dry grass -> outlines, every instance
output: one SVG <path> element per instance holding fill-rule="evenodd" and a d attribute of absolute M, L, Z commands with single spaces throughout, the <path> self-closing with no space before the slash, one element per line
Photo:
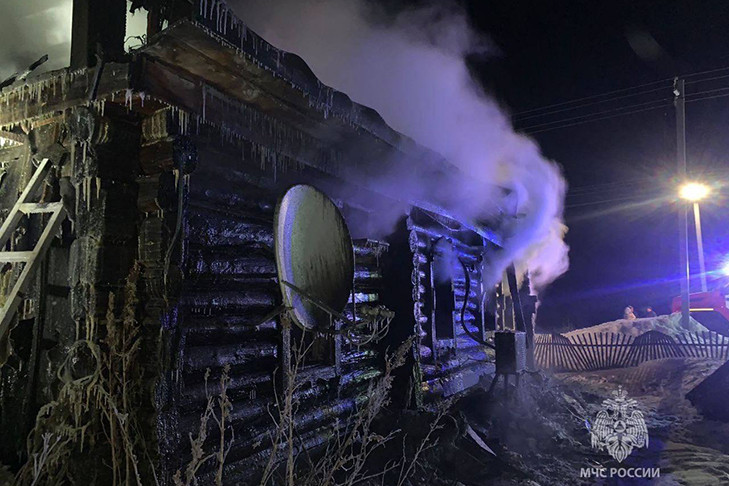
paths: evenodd
<path fill-rule="evenodd" d="M 85 325 L 85 336 L 72 345 L 58 371 L 57 376 L 62 385 L 55 400 L 43 406 L 38 413 L 35 426 L 28 437 L 27 448 L 29 460 L 21 469 L 16 477 L 17 484 L 23 485 L 76 483 L 89 482 L 89 475 L 113 485 L 148 484 L 156 481 L 152 467 L 147 467 L 150 478 L 143 482 L 138 454 L 142 453 L 149 457 L 137 414 L 141 407 L 143 374 L 140 352 L 140 326 L 136 318 L 137 304 L 137 284 L 140 268 L 136 263 L 130 272 L 124 291 L 124 304 L 119 319 L 115 313 L 113 292 L 109 296 L 109 304 L 101 331 L 94 316 L 88 316 Z M 71 460 L 71 456 L 88 461 Z M 98 463 L 104 464 L 107 468 L 99 468 Z"/>
<path fill-rule="evenodd" d="M 226 442 L 226 430 L 232 408 L 227 392 L 230 381 L 229 376 L 230 365 L 226 365 L 220 379 L 220 394 L 216 397 L 209 392 L 207 387 L 210 370 L 208 369 L 205 376 L 205 384 L 207 400 L 206 407 L 202 415 L 196 436 L 191 431 L 189 435 L 192 456 L 185 469 L 184 476 L 182 470 L 177 470 L 173 478 L 174 486 L 189 486 L 198 484 L 198 473 L 201 467 L 211 460 L 215 459 L 216 463 L 215 485 L 219 486 L 223 485 L 223 472 L 226 458 L 234 439 L 232 427 L 230 439 Z M 220 436 L 217 451 L 206 452 L 204 447 L 208 436 L 211 420 L 216 424 Z"/>
<path fill-rule="evenodd" d="M 377 419 L 390 402 L 390 396 L 395 370 L 404 365 L 408 351 L 412 348 L 412 340 L 407 340 L 392 353 L 385 356 L 385 366 L 381 376 L 370 382 L 367 392 L 362 396 L 356 410 L 342 428 L 335 424 L 331 437 L 324 450 L 312 458 L 296 433 L 295 422 L 297 407 L 295 396 L 301 384 L 297 378 L 298 373 L 303 365 L 307 351 L 303 340 L 293 347 L 288 369 L 283 370 L 284 385 L 281 396 L 277 394 L 275 408 L 279 413 L 270 415 L 276 426 L 271 438 L 272 449 L 259 486 L 277 485 L 294 486 L 352 486 L 360 484 L 380 484 L 388 474 L 395 473 L 396 485 L 403 486 L 407 482 L 423 452 L 436 444 L 432 436 L 440 427 L 440 422 L 446 412 L 446 407 L 438 415 L 424 439 L 415 449 L 415 453 L 408 458 L 404 446 L 406 438 L 400 430 L 393 430 L 385 435 L 377 433 L 374 426 Z M 402 456 L 395 458 L 386 464 L 374 465 L 370 459 L 374 453 L 399 437 L 403 440 Z"/>
<path fill-rule="evenodd" d="M 123 306 L 118 316 L 115 310 L 115 296 L 111 293 L 105 318 L 98 322 L 90 316 L 84 326 L 84 333 L 71 347 L 57 374 L 61 386 L 56 399 L 41 408 L 27 442 L 28 460 L 15 477 L 17 485 L 98 483 L 119 486 L 158 484 L 153 459 L 147 447 L 149 437 L 142 433 L 146 423 L 141 415 L 146 386 L 141 353 L 142 329 L 136 318 L 139 265 L 133 265 L 124 290 Z M 270 457 L 263 469 L 260 485 L 311 486 L 353 486 L 363 484 L 384 484 L 385 477 L 392 478 L 397 486 L 405 486 L 423 453 L 437 443 L 433 438 L 446 411 L 439 413 L 425 437 L 407 457 L 404 433 L 396 429 L 382 436 L 374 430 L 375 421 L 389 403 L 394 371 L 403 365 L 413 342 L 406 341 L 392 353 L 385 355 L 383 374 L 370 382 L 367 392 L 359 397 L 355 411 L 345 421 L 332 424 L 330 441 L 313 459 L 297 433 L 298 394 L 303 384 L 299 376 L 313 342 L 302 337 L 291 344 L 290 355 L 277 375 L 279 382 L 274 404 L 269 411 L 272 424 Z M 229 369 L 226 365 L 219 382 L 219 394 L 213 395 L 208 389 L 209 370 L 205 379 L 207 402 L 196 431 L 189 434 L 191 458 L 172 478 L 174 486 L 191 486 L 200 484 L 200 471 L 218 486 L 223 485 L 226 459 L 234 441 L 230 420 L 232 405 L 227 393 L 230 382 Z M 374 452 L 383 449 L 397 438 L 403 439 L 402 455 L 381 466 L 370 461 Z M 217 441 L 210 438 L 214 429 Z"/>

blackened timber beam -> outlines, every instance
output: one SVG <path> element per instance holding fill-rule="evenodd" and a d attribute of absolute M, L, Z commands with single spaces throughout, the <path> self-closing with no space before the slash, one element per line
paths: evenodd
<path fill-rule="evenodd" d="M 26 135 L 4 130 L 0 130 L 0 137 L 11 141 L 18 144 L 22 144 L 26 143 L 27 139 Z"/>
<path fill-rule="evenodd" d="M 71 58 L 70 63 L 72 69 L 78 69 L 94 66 L 96 62 L 96 56 L 103 53 L 104 60 L 121 60 L 124 55 L 124 40 L 126 32 L 126 0 L 74 0 L 73 9 Z"/>
<path fill-rule="evenodd" d="M 534 337 L 534 330 L 531 318 L 528 323 L 525 318 L 521 300 L 521 296 L 517 280 L 515 266 L 512 264 L 507 267 L 506 272 L 508 283 L 513 305 L 513 310 L 515 319 L 516 331 L 526 332 L 526 337 L 527 359 L 529 363 L 533 363 L 533 357 L 534 349 L 533 345 Z"/>
<path fill-rule="evenodd" d="M 0 105 L 4 107 L 0 112 L 0 126 L 4 126 L 16 124 L 28 119 L 44 116 L 88 103 L 88 95 L 93 85 L 93 75 L 82 72 L 72 73 L 64 70 L 48 74 L 41 77 L 34 83 L 20 86 L 16 88 L 4 90 L 0 96 Z M 116 93 L 123 99 L 125 90 L 131 85 L 129 80 L 130 66 L 126 64 L 111 63 L 106 65 L 100 77 L 97 92 L 97 99 L 105 99 Z"/>
<path fill-rule="evenodd" d="M 506 270 L 507 279 L 514 308 L 516 331 L 526 332 L 525 320 L 523 315 L 515 267 L 512 263 Z"/>

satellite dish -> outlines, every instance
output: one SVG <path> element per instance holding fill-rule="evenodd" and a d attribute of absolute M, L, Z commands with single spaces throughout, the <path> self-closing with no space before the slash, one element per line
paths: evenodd
<path fill-rule="evenodd" d="M 308 185 L 296 185 L 289 189 L 278 204 L 274 218 L 274 238 L 277 269 L 284 306 L 290 309 L 289 316 L 298 324 L 306 329 L 327 328 L 331 321 L 330 314 L 324 308 L 341 313 L 346 305 L 353 286 L 354 270 L 354 255 L 351 237 L 343 217 L 337 207 L 325 194 Z"/>

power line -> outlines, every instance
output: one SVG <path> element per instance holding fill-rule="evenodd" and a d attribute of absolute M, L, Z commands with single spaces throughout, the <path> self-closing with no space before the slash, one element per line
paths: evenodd
<path fill-rule="evenodd" d="M 518 117 L 520 123 L 528 119 L 541 117 L 569 111 L 573 111 L 595 105 L 619 100 L 665 90 L 669 89 L 669 86 L 663 86 L 661 87 L 652 89 L 626 95 L 619 96 L 583 104 L 575 107 L 563 108 L 562 109 L 544 112 L 523 117 Z M 516 118 L 516 116 L 512 116 L 512 120 Z"/>
<path fill-rule="evenodd" d="M 708 100 L 712 99 L 723 98 L 729 96 L 729 93 L 726 94 L 713 96 L 712 96 L 697 98 L 688 99 L 686 102 L 688 103 L 698 101 Z"/>
<path fill-rule="evenodd" d="M 655 182 L 655 177 L 649 178 L 631 178 L 630 180 L 603 184 L 598 184 L 590 186 L 575 187 L 574 189 L 568 189 L 566 197 L 571 198 L 578 198 L 596 195 L 594 194 L 616 193 L 625 192 L 622 190 L 632 190 L 636 186 L 641 186 L 651 182 Z"/>
<path fill-rule="evenodd" d="M 600 116 L 625 110 L 634 109 L 658 103 L 664 103 L 671 100 L 667 98 L 646 102 L 638 103 L 622 107 L 615 108 L 597 113 L 586 114 L 568 118 L 565 118 L 549 122 L 540 123 L 523 128 L 523 130 L 528 132 L 534 129 L 536 129 L 566 122 L 584 119 L 588 119 L 595 116 Z"/>
<path fill-rule="evenodd" d="M 634 114 L 655 109 L 661 109 L 670 106 L 670 104 L 664 104 L 670 99 L 664 98 L 663 99 L 634 104 L 605 111 L 555 120 L 550 122 L 540 123 L 520 129 L 528 134 L 535 134 L 553 130 L 577 126 L 583 124 L 613 118 L 620 116 Z M 701 91 L 687 95 L 686 102 L 689 102 L 721 98 L 729 95 L 727 94 L 712 96 L 700 96 L 706 94 L 729 91 L 729 87 L 723 87 L 714 89 Z M 655 106 L 648 106 L 658 103 L 665 103 Z M 604 116 L 610 113 L 616 113 L 613 115 Z M 634 109 L 646 106 L 644 109 Z"/>
<path fill-rule="evenodd" d="M 617 181 L 602 183 L 585 185 L 581 186 L 576 186 L 568 191 L 570 192 L 579 190 L 590 191 L 597 188 L 622 185 L 638 184 L 644 182 L 655 181 L 655 176 L 644 176 L 646 177 L 632 178 L 627 181 Z M 714 177 L 718 178 L 722 178 L 729 175 L 729 168 L 725 169 L 715 168 L 713 167 L 701 172 L 701 178 L 705 179 Z"/>
<path fill-rule="evenodd" d="M 605 97 L 613 94 L 624 93 L 642 88 L 672 81 L 675 79 L 673 77 L 625 88 L 618 89 L 595 95 L 588 96 L 531 109 L 526 110 L 513 114 L 510 118 L 515 119 L 522 117 L 522 119 L 531 118 L 538 115 L 530 116 L 526 118 L 522 116 L 531 114 L 565 106 Z M 729 71 L 729 66 L 725 67 L 685 74 L 678 77 L 685 79 L 720 72 Z M 557 112 L 569 111 L 611 100 L 598 100 L 590 103 L 562 109 L 555 111 Z M 686 81 L 686 84 L 692 84 L 726 78 L 729 74 L 709 78 Z M 644 92 L 625 95 L 625 97 L 629 97 L 641 94 L 645 94 L 659 90 L 662 88 L 657 88 L 650 90 L 645 90 Z M 616 100 L 622 98 L 622 96 L 613 98 Z M 545 115 L 551 113 L 542 113 Z"/>
<path fill-rule="evenodd" d="M 684 79 L 705 74 L 710 74 L 716 72 L 726 71 L 729 70 L 729 66 L 725 66 L 727 67 L 718 68 L 704 71 L 687 74 L 681 75 L 677 77 L 681 78 L 685 78 Z"/>
<path fill-rule="evenodd" d="M 565 205 L 565 209 L 575 209 L 583 207 L 586 207 L 611 203 L 622 202 L 626 203 L 633 202 L 638 202 L 647 203 L 664 198 L 666 196 L 660 196 L 656 198 L 648 198 L 643 195 L 633 195 L 635 196 L 626 197 L 605 199 L 597 201 L 592 201 L 588 202 Z"/>
<path fill-rule="evenodd" d="M 728 78 L 729 74 L 725 75 L 717 76 L 714 77 L 685 82 L 686 85 L 694 84 L 699 83 L 712 81 L 714 80 Z"/>
<path fill-rule="evenodd" d="M 674 78 L 669 78 L 664 80 L 656 81 L 632 87 L 619 89 L 596 95 L 589 96 L 568 101 L 549 105 L 520 112 L 512 115 L 513 119 L 522 115 L 532 113 L 538 111 L 549 109 L 593 99 L 599 98 L 610 95 L 629 91 L 670 81 Z"/>
<path fill-rule="evenodd" d="M 687 98 L 692 97 L 694 97 L 706 94 L 725 91 L 729 90 L 729 86 L 725 86 L 727 87 L 718 88 L 710 90 L 706 90 L 695 93 L 689 94 L 686 95 Z"/>
<path fill-rule="evenodd" d="M 565 199 L 565 208 L 569 209 L 620 202 L 642 202 L 649 203 L 661 200 L 671 200 L 672 187 L 660 185 L 651 185 L 639 193 L 628 193 L 608 187 L 599 189 L 603 184 L 591 185 L 578 187 L 574 190 L 585 189 L 583 192 L 572 194 L 568 192 Z M 618 184 L 629 190 L 637 185 L 644 185 L 648 183 L 655 183 L 655 177 L 633 179 L 623 182 L 606 183 L 605 186 L 614 186 Z M 729 170 L 713 169 L 702 173 L 699 178 L 704 180 L 724 178 L 729 176 Z M 569 203 L 570 199 L 574 202 Z"/>
<path fill-rule="evenodd" d="M 671 103 L 668 103 L 663 105 L 628 111 L 606 116 L 602 116 L 557 126 L 542 128 L 538 130 L 531 130 L 527 129 L 526 133 L 531 135 L 548 131 L 571 127 L 593 122 L 614 118 L 626 115 L 635 114 L 648 111 L 670 107 Z"/>

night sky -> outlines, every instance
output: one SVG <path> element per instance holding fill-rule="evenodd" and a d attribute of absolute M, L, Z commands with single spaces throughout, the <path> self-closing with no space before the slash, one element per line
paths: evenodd
<path fill-rule="evenodd" d="M 671 298 L 679 293 L 679 257 L 677 212 L 675 198 L 676 134 L 671 77 L 692 74 L 687 80 L 687 109 L 687 145 L 689 174 L 717 185 L 714 197 L 701 206 L 707 270 L 716 269 L 729 251 L 729 213 L 720 187 L 722 179 L 729 181 L 729 97 L 696 100 L 700 98 L 729 94 L 729 70 L 712 71 L 729 66 L 729 1 L 619 1 L 603 2 L 471 1 L 468 6 L 473 22 L 493 41 L 498 55 L 471 59 L 473 71 L 491 94 L 502 101 L 512 114 L 614 91 L 612 95 L 554 107 L 548 116 L 536 117 L 534 112 L 513 117 L 518 128 L 531 132 L 558 127 L 534 134 L 545 155 L 562 165 L 569 185 L 566 215 L 571 268 L 544 293 L 537 325 L 545 330 L 587 326 L 621 317 L 624 306 L 652 306 L 660 313 L 668 313 Z M 690 241 L 692 273 L 698 268 L 694 237 Z M 710 277 L 710 287 L 727 283 L 719 278 Z M 582 123 L 601 116 L 607 119 Z M 693 236 L 693 219 L 688 230 Z"/>

